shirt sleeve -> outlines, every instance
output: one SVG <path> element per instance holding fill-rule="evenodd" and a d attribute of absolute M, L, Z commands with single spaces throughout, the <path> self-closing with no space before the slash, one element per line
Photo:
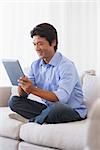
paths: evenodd
<path fill-rule="evenodd" d="M 72 93 L 73 89 L 74 89 L 76 84 L 78 80 L 77 72 L 75 67 L 73 63 L 71 62 L 68 64 L 64 63 L 60 65 L 59 70 L 60 79 L 58 83 L 58 87 L 56 91 L 52 91 L 55 93 L 59 100 L 60 101 L 63 103 L 67 103 L 68 100 Z"/>

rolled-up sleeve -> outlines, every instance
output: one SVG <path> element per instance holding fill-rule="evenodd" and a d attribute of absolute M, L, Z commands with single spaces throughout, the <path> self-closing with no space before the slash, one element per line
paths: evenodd
<path fill-rule="evenodd" d="M 68 100 L 74 88 L 76 83 L 77 83 L 77 74 L 76 69 L 73 63 L 71 62 L 68 64 L 66 64 L 66 62 L 62 64 L 61 64 L 59 68 L 59 72 L 60 78 L 58 83 L 58 87 L 57 90 L 53 91 L 53 93 L 55 93 L 59 100 L 60 101 L 63 103 L 67 103 Z"/>

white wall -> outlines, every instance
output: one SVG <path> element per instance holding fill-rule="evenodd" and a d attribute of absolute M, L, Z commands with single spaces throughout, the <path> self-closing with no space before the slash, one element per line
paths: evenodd
<path fill-rule="evenodd" d="M 65 56 L 74 61 L 76 65 L 79 72 L 93 68 L 100 74 L 99 65 L 100 64 L 99 55 L 100 55 L 99 50 L 100 45 L 99 43 L 100 35 L 100 31 L 99 27 L 100 23 L 100 11 L 99 2 L 95 0 L 89 1 L 82 0 L 74 1 L 38 1 L 21 1 L 14 0 L 12 1 L 0 1 L 0 59 L 5 58 L 12 58 L 19 59 L 20 63 L 21 63 L 22 67 L 30 65 L 32 61 L 38 58 L 36 53 L 34 49 L 33 50 L 32 40 L 30 37 L 30 31 L 36 24 L 44 22 L 48 22 L 52 24 L 56 27 L 58 31 L 59 45 L 59 49 Z M 0 84 L 10 84 L 9 80 L 1 63 L 0 66 Z"/>

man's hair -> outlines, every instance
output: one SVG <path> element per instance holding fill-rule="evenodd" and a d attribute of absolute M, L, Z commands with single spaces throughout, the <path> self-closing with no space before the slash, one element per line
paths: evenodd
<path fill-rule="evenodd" d="M 55 52 L 57 49 L 58 41 L 57 32 L 55 28 L 53 27 L 54 26 L 48 23 L 42 23 L 40 24 L 33 28 L 33 29 L 30 33 L 32 38 L 34 37 L 32 36 L 39 35 L 39 36 L 44 38 L 49 42 L 50 46 L 51 44 L 55 39 L 56 41 L 56 46 L 54 48 Z"/>

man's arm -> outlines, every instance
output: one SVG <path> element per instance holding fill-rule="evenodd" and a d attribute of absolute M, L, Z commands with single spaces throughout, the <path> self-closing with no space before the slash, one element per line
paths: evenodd
<path fill-rule="evenodd" d="M 56 94 L 53 93 L 53 92 L 41 89 L 37 87 L 33 86 L 31 79 L 30 81 L 26 76 L 21 78 L 20 78 L 19 82 L 20 84 L 19 88 L 19 92 L 21 96 L 26 93 L 29 94 L 30 94 L 30 93 L 40 97 L 49 101 L 54 102 L 59 101 L 56 95 Z"/>
<path fill-rule="evenodd" d="M 59 101 L 56 95 L 52 92 L 38 88 L 39 87 L 33 87 L 31 91 L 31 93 L 42 98 L 47 100 L 53 102 Z"/>

